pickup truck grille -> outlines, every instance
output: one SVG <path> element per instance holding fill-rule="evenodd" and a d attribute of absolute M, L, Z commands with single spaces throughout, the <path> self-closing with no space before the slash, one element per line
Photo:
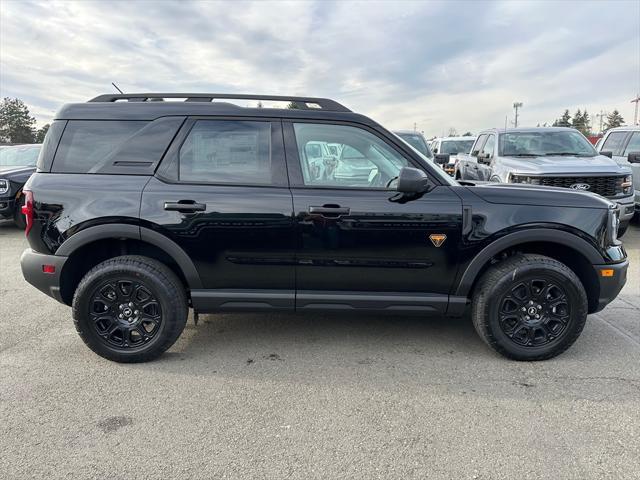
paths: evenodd
<path fill-rule="evenodd" d="M 541 185 L 556 187 L 569 188 L 573 185 L 578 184 L 586 184 L 590 187 L 587 191 L 595 193 L 605 197 L 612 197 L 622 193 L 623 191 L 622 185 L 624 176 L 580 177 L 552 177 L 542 176 L 540 177 L 533 177 L 532 180 L 539 180 L 539 182 L 530 182 Z"/>

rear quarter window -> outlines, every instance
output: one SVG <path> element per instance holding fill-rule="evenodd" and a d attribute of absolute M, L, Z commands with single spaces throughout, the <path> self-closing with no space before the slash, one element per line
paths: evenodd
<path fill-rule="evenodd" d="M 144 121 L 78 121 L 70 120 L 65 129 L 53 165 L 53 171 L 61 173 L 87 173 L 148 123 Z"/>

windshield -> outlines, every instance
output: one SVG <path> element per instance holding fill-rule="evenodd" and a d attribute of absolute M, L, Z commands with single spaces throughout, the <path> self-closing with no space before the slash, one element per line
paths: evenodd
<path fill-rule="evenodd" d="M 440 151 L 439 153 L 443 154 L 447 154 L 454 155 L 460 153 L 469 153 L 470 150 L 474 143 L 475 139 L 471 139 L 469 140 L 447 140 L 442 142 Z"/>
<path fill-rule="evenodd" d="M 0 167 L 13 166 L 35 166 L 40 150 L 41 145 L 28 145 L 24 146 L 12 146 L 0 147 Z"/>
<path fill-rule="evenodd" d="M 398 136 L 404 140 L 421 153 L 425 156 L 429 158 L 433 158 L 433 155 L 423 138 L 422 135 L 417 134 L 405 133 L 399 133 Z"/>
<path fill-rule="evenodd" d="M 501 149 L 501 155 L 506 156 L 550 156 L 559 155 L 592 157 L 598 154 L 586 138 L 580 132 L 563 130 L 563 131 L 520 132 L 506 133 L 500 135 Z"/>

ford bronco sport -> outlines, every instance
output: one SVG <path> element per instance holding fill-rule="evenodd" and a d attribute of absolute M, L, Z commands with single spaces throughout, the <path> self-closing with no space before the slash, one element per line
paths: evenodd
<path fill-rule="evenodd" d="M 628 262 L 624 248 L 617 238 L 618 206 L 599 196 L 565 189 L 510 185 L 463 186 L 384 127 L 329 99 L 313 98 L 203 94 L 105 94 L 86 103 L 66 105 L 59 111 L 47 135 L 34 173 L 25 186 L 26 233 L 30 248 L 23 253 L 21 263 L 24 276 L 34 286 L 71 308 L 76 329 L 83 341 L 98 355 L 119 362 L 141 362 L 157 357 L 174 343 L 184 328 L 190 307 L 196 314 L 223 311 L 333 311 L 450 316 L 461 316 L 468 307 L 477 332 L 488 345 L 506 357 L 519 360 L 542 360 L 560 354 L 578 339 L 589 313 L 599 311 L 612 301 L 625 283 Z M 355 151 L 373 165 L 365 178 L 322 174 L 310 164 L 306 146 L 320 143 Z M 287 101 L 288 108 L 250 108 L 229 103 L 233 98 Z"/>

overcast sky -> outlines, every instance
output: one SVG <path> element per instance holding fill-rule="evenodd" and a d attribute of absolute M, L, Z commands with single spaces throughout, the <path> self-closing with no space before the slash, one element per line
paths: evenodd
<path fill-rule="evenodd" d="M 634 121 L 631 100 L 640 88 L 640 1 L 580 2 L 367 2 L 302 1 L 287 3 L 128 1 L 39 2 L 0 0 L 0 95 L 24 99 L 41 124 L 47 122 L 64 102 L 82 102 L 100 93 L 113 93 L 112 80 L 127 92 L 149 91 L 258 93 L 331 97 L 393 129 L 417 127 L 429 136 L 439 135 L 454 127 L 460 132 L 504 125 L 506 115 L 512 120 L 512 102 L 522 101 L 521 125 L 551 122 L 565 109 L 587 108 L 595 125 L 597 111 L 619 109 L 628 123 Z"/>

